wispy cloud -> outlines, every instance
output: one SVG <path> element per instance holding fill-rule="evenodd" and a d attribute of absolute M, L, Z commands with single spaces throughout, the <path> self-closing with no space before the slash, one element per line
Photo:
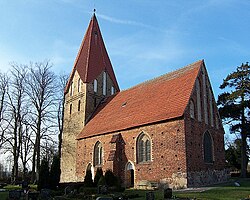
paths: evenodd
<path fill-rule="evenodd" d="M 134 21 L 128 20 L 124 20 L 111 17 L 106 15 L 100 14 L 98 14 L 98 17 L 105 20 L 113 23 L 122 24 L 137 26 L 138 26 L 146 28 L 153 28 L 155 27 L 146 24 Z"/>

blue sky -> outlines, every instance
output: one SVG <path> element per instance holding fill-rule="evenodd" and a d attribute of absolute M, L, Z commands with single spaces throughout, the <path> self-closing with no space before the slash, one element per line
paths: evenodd
<path fill-rule="evenodd" d="M 224 77 L 243 62 L 250 61 L 250 14 L 249 10 L 250 4 L 249 0 L 143 0 L 48 0 L 0 0 L 0 71 L 8 71 L 10 62 L 16 62 L 22 64 L 50 59 L 54 66 L 54 70 L 57 74 L 63 71 L 70 74 L 79 47 L 95 7 L 96 13 L 105 43 L 115 71 L 121 89 L 125 89 L 144 81 L 182 67 L 198 60 L 204 59 L 208 70 L 216 98 L 220 92 L 219 87 Z"/>

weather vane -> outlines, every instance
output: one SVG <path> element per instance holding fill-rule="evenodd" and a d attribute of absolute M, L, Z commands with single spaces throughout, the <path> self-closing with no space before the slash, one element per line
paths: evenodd
<path fill-rule="evenodd" d="M 95 7 L 93 11 L 94 11 L 94 15 L 96 11 Z"/>

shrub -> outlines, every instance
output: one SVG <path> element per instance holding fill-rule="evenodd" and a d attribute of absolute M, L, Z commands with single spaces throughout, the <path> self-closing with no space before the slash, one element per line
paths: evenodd
<path fill-rule="evenodd" d="M 97 186 L 100 178 L 104 175 L 103 174 L 102 168 L 97 168 L 97 169 L 94 179 L 94 186 Z"/>
<path fill-rule="evenodd" d="M 102 185 L 102 186 L 106 185 L 106 181 L 104 176 L 101 176 L 98 182 L 98 186 Z"/>
<path fill-rule="evenodd" d="M 84 186 L 87 187 L 93 187 L 94 184 L 92 178 L 92 174 L 91 170 L 87 170 L 86 173 L 84 180 Z"/>
<path fill-rule="evenodd" d="M 105 173 L 105 177 L 106 183 L 109 187 L 116 186 L 118 185 L 118 180 L 116 176 L 115 176 L 111 170 L 107 170 Z"/>
<path fill-rule="evenodd" d="M 79 188 L 79 193 L 83 193 L 85 195 L 92 195 L 97 193 L 97 188 L 93 187 L 85 187 L 83 186 Z"/>

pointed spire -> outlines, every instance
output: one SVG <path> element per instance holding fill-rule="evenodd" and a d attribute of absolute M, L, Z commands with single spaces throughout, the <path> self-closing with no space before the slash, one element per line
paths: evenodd
<path fill-rule="evenodd" d="M 102 71 L 106 71 L 110 77 L 114 84 L 116 91 L 119 91 L 119 87 L 115 76 L 114 71 L 105 46 L 101 33 L 95 13 L 96 10 L 94 8 L 94 13 L 91 19 L 88 27 L 82 42 L 77 56 L 75 61 L 73 70 L 70 76 L 70 78 L 65 89 L 65 93 L 68 89 L 71 81 L 76 70 L 79 74 L 83 82 L 88 83 L 92 81 L 100 75 Z"/>

